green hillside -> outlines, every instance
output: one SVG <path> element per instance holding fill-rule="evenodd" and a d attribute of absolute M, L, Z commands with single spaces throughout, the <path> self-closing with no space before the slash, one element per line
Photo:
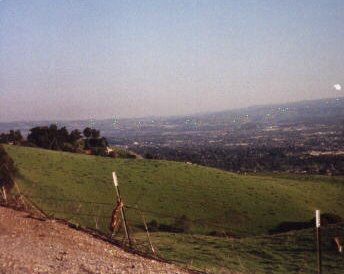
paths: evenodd
<path fill-rule="evenodd" d="M 157 212 L 163 215 L 180 216 L 184 214 L 194 221 L 216 224 L 229 228 L 234 234 L 241 234 L 255 235 L 265 233 L 283 221 L 295 221 L 310 220 L 316 208 L 344 216 L 344 182 L 343 178 L 326 178 L 316 177 L 312 180 L 301 179 L 297 176 L 284 177 L 260 176 L 249 176 L 239 175 L 211 168 L 166 161 L 113 159 L 15 146 L 6 146 L 7 151 L 17 164 L 19 171 L 18 181 L 23 191 L 34 196 L 63 198 L 70 199 L 113 203 L 115 199 L 115 193 L 112 181 L 112 170 L 117 172 L 123 197 L 126 204 L 138 207 L 143 210 Z M 110 215 L 112 207 L 109 212 L 103 212 Z"/>
<path fill-rule="evenodd" d="M 251 237 L 266 234 L 280 223 L 287 221 L 307 221 L 312 218 L 315 209 L 344 216 L 344 177 L 310 177 L 291 175 L 266 175 L 262 176 L 240 175 L 206 167 L 175 162 L 148 160 L 115 159 L 30 148 L 11 146 L 4 146 L 17 165 L 19 171 L 17 181 L 22 191 L 47 212 L 80 224 L 100 229 L 104 232 L 108 232 L 107 228 L 115 200 L 115 194 L 111 174 L 113 170 L 117 173 L 123 198 L 126 205 L 139 208 L 143 211 L 148 222 L 154 219 L 159 223 L 169 225 L 174 222 L 174 217 L 187 216 L 191 223 L 190 234 L 166 233 L 159 232 L 153 233 L 153 239 L 164 256 L 208 268 L 217 263 L 241 271 L 254 268 L 266 271 L 268 258 L 274 260 L 273 255 L 264 259 L 265 254 L 275 254 L 277 262 L 283 263 L 293 252 L 284 253 L 272 244 L 276 242 L 273 237 Z M 140 231 L 141 217 L 136 210 L 128 210 L 128 219 L 132 230 L 137 231 L 136 238 L 143 238 Z M 236 240 L 205 236 L 213 230 L 227 232 L 237 236 L 251 236 L 248 238 Z M 263 244 L 269 250 L 259 254 L 258 247 Z M 290 248 L 300 249 L 294 237 Z M 283 273 L 287 269 L 289 265 L 281 265 L 281 272 L 269 273 Z M 314 259 L 313 249 L 307 256 L 311 258 L 305 264 Z M 200 242 L 213 243 L 200 247 Z M 189 243 L 194 240 L 198 243 L 198 247 Z M 254 243 L 246 251 L 241 249 Z M 268 238 L 272 241 L 270 246 L 266 243 Z M 220 252 L 215 257 L 211 255 L 216 251 Z M 253 255 L 260 259 L 250 259 Z M 86 203 L 92 201 L 99 204 Z M 313 244 L 311 240 L 307 245 Z"/>
<path fill-rule="evenodd" d="M 153 240 L 161 254 L 166 258 L 173 260 L 179 260 L 202 269 L 205 269 L 212 273 L 228 273 L 220 271 L 227 269 L 238 271 L 242 273 L 277 273 L 281 274 L 292 273 L 307 273 L 312 274 L 316 273 L 316 256 L 313 229 L 309 229 L 270 236 L 246 237 L 239 239 L 228 239 L 197 235 L 157 233 L 153 235 Z M 323 273 L 340 274 L 344 273 L 344 256 L 333 247 L 332 240 L 333 236 L 341 236 L 344 240 L 344 225 L 323 228 L 322 233 L 323 237 L 322 241 Z"/>

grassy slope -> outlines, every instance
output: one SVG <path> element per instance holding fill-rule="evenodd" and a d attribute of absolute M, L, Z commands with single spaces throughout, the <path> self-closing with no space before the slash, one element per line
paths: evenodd
<path fill-rule="evenodd" d="M 243 176 L 207 167 L 186 165 L 182 163 L 162 161 L 112 159 L 37 149 L 11 146 L 5 147 L 16 163 L 20 173 L 19 182 L 25 192 L 29 192 L 33 195 L 75 199 L 80 200 L 114 202 L 115 193 L 112 183 L 111 171 L 117 171 L 123 196 L 126 203 L 130 205 L 137 205 L 144 210 L 153 211 L 167 215 L 178 216 L 185 214 L 192 219 L 204 222 L 215 223 L 227 227 L 237 234 L 257 235 L 266 232 L 282 221 L 298 221 L 311 219 L 315 208 L 319 208 L 324 211 L 331 212 L 344 216 L 344 203 L 342 198 L 344 193 L 344 178 L 331 180 L 327 178 L 323 180 L 301 180 L 293 176 L 285 178 L 275 178 L 271 176 Z"/>
<path fill-rule="evenodd" d="M 194 266 L 216 273 L 220 273 L 220 269 L 231 269 L 246 273 L 316 273 L 316 260 L 314 238 L 314 231 L 311 229 L 270 236 L 247 237 L 240 239 L 221 239 L 213 237 L 197 235 L 171 234 L 166 235 L 162 233 L 153 234 L 153 241 L 159 251 L 163 256 L 172 260 L 177 259 Z M 323 273 L 339 274 L 344 273 L 344 256 L 336 251 L 332 244 L 332 238 L 335 236 L 341 236 L 344 240 L 344 225 L 333 227 L 328 227 L 322 231 Z"/>
<path fill-rule="evenodd" d="M 217 224 L 224 227 L 238 235 L 257 235 L 264 234 L 280 222 L 308 220 L 312 218 L 314 209 L 319 207 L 324 212 L 332 212 L 344 216 L 343 196 L 344 192 L 344 178 L 305 177 L 286 175 L 243 176 L 211 168 L 164 161 L 113 159 L 13 146 L 4 146 L 15 161 L 19 169 L 18 183 L 24 192 L 36 197 L 52 197 L 67 199 L 106 202 L 113 203 L 115 194 L 112 183 L 111 172 L 116 171 L 119 177 L 122 194 L 127 205 L 137 205 L 143 210 L 156 212 L 165 215 L 179 216 L 185 213 L 191 220 Z M 253 268 L 265 272 L 270 268 L 269 259 L 281 267 L 280 273 L 284 273 L 292 263 L 286 261 L 298 255 L 299 243 L 292 237 L 294 251 L 281 252 L 272 237 L 249 238 L 238 240 L 227 240 L 211 237 L 200 236 L 196 239 L 190 236 L 161 233 L 154 233 L 154 240 L 165 256 L 188 261 L 193 257 L 196 264 L 200 266 L 205 263 L 211 265 L 220 264 L 241 270 Z M 105 217 L 98 222 L 101 230 L 105 231 L 112 211 L 112 205 L 101 205 L 97 206 L 90 204 L 48 200 L 41 200 L 36 198 L 35 201 L 47 210 L 55 210 L 58 217 L 70 218 L 75 221 L 93 227 L 96 221 L 93 217 L 75 215 L 78 214 L 97 214 Z M 192 230 L 198 234 L 219 228 L 194 224 Z M 145 214 L 148 221 L 154 218 L 160 222 L 173 223 L 173 218 L 163 218 L 156 214 Z M 139 215 L 129 211 L 128 218 L 133 225 L 141 223 Z M 311 253 L 305 257 L 310 258 L 305 264 L 309 263 L 313 258 Z M 190 240 L 180 239 L 187 236 Z M 183 241 L 178 244 L 178 239 Z"/>

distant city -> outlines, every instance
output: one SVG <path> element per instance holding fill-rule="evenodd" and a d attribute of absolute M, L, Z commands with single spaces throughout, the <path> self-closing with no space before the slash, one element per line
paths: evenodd
<path fill-rule="evenodd" d="M 33 126 L 46 125 L 53 123 L 72 129 L 78 128 L 82 129 L 89 126 L 99 129 L 111 145 L 125 147 L 149 159 L 161 159 L 181 161 L 215 167 L 236 172 L 286 172 L 337 175 L 344 174 L 344 98 L 332 98 L 279 105 L 255 106 L 237 110 L 201 114 L 182 117 L 127 119 L 119 119 L 68 121 L 20 122 L 0 123 L 0 133 L 13 129 L 20 129 L 25 136 Z"/>

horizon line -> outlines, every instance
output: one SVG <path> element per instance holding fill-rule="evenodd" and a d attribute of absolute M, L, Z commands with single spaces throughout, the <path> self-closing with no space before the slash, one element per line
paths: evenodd
<path fill-rule="evenodd" d="M 257 104 L 250 105 L 245 107 L 231 108 L 224 109 L 220 110 L 206 111 L 196 112 L 188 114 L 163 115 L 161 116 L 156 115 L 152 115 L 133 117 L 119 117 L 115 119 L 119 120 L 136 120 L 143 119 L 141 120 L 152 119 L 159 119 L 164 118 L 168 119 L 175 118 L 190 117 L 210 114 L 214 113 L 214 114 L 223 112 L 238 111 L 251 108 L 260 107 L 271 107 L 281 105 L 295 104 L 299 103 L 317 101 L 344 99 L 344 95 L 337 97 L 339 96 L 321 98 L 317 99 L 307 99 L 295 101 L 290 101 L 282 103 Z M 0 124 L 20 123 L 47 122 L 53 122 L 51 121 L 60 122 L 76 122 L 93 120 L 96 121 L 112 120 L 115 117 L 109 118 L 91 118 L 69 119 L 53 119 L 42 120 L 38 119 L 28 120 L 21 120 L 1 121 L 0 119 Z"/>

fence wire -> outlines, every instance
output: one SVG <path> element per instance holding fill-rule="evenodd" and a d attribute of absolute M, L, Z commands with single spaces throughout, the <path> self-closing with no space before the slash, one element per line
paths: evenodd
<path fill-rule="evenodd" d="M 232 273 L 236 271 L 240 273 L 316 273 L 316 257 L 315 230 L 311 229 L 290 232 L 282 234 L 239 238 L 230 234 L 231 228 L 227 226 L 222 226 L 217 223 L 190 219 L 186 216 L 178 216 L 144 209 L 134 205 L 124 205 L 133 249 L 143 253 L 148 254 L 187 266 L 188 268 L 209 273 Z M 109 238 L 128 246 L 122 226 L 113 234 L 109 229 L 112 212 L 117 203 L 81 200 L 68 198 L 40 197 L 35 195 L 23 194 L 27 199 L 31 201 L 50 217 L 63 219 L 71 223 L 98 231 Z M 344 223 L 335 225 L 329 225 L 321 228 L 322 242 L 322 253 L 323 273 L 344 273 L 344 256 L 338 249 L 335 238 L 344 241 Z"/>

